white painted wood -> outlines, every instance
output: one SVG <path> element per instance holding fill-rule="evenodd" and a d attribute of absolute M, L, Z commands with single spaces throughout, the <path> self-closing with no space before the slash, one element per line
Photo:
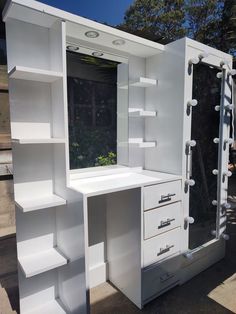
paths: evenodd
<path fill-rule="evenodd" d="M 40 144 L 61 143 L 65 143 L 65 139 L 61 138 L 37 138 L 33 139 L 27 138 L 28 139 L 23 138 L 19 138 L 19 139 L 14 138 L 13 137 L 12 142 L 19 144 Z"/>
<path fill-rule="evenodd" d="M 107 281 L 107 270 L 108 268 L 107 263 L 102 263 L 100 264 L 89 268 L 89 285 L 90 289 L 99 285 Z"/>
<path fill-rule="evenodd" d="M 151 87 L 157 85 L 157 80 L 149 78 L 144 77 L 140 77 L 137 79 L 129 82 L 129 85 L 133 87 Z"/>
<path fill-rule="evenodd" d="M 142 297 L 143 303 L 146 303 L 146 300 L 150 301 L 149 300 L 163 290 L 169 287 L 169 288 L 174 286 L 178 284 L 179 278 L 178 271 L 181 265 L 180 258 L 178 257 L 173 257 L 161 263 L 153 265 L 154 266 L 142 271 Z"/>
<path fill-rule="evenodd" d="M 179 180 L 177 181 L 176 181 L 149 186 L 144 188 L 144 210 L 146 210 L 157 207 L 181 200 L 181 181 Z"/>
<path fill-rule="evenodd" d="M 140 138 L 129 138 L 129 146 L 133 147 L 142 148 L 150 148 L 158 146 L 156 142 L 146 142 L 142 140 L 144 139 Z"/>
<path fill-rule="evenodd" d="M 149 171 L 144 171 L 134 172 L 128 171 L 124 173 L 113 174 L 109 175 L 102 175 L 95 178 L 94 177 L 71 181 L 71 187 L 72 189 L 81 193 L 87 196 L 91 196 L 115 192 L 128 189 L 132 189 L 138 187 L 159 183 L 167 181 L 176 180 L 181 179 L 177 176 L 169 175 L 169 174 L 153 172 Z M 152 207 L 159 206 L 156 205 Z"/>
<path fill-rule="evenodd" d="M 177 228 L 152 238 L 144 241 L 143 245 L 144 263 L 144 267 L 150 266 L 150 265 L 166 258 L 180 251 L 180 244 L 181 240 L 180 235 L 180 228 Z"/>
<path fill-rule="evenodd" d="M 138 108 L 129 108 L 129 116 L 132 117 L 155 117 L 157 116 L 157 112 L 155 111 L 149 111 Z"/>
<path fill-rule="evenodd" d="M 56 247 L 55 247 L 48 250 L 37 253 L 36 253 L 18 257 L 18 261 L 26 277 L 26 278 L 31 277 L 36 275 L 64 265 L 67 263 L 67 259 L 59 253 Z"/>
<path fill-rule="evenodd" d="M 62 78 L 62 73 L 58 72 L 51 71 L 32 68 L 20 66 L 15 66 L 9 73 L 9 78 L 26 80 L 44 82 L 51 83 L 61 78 Z"/>
<path fill-rule="evenodd" d="M 66 311 L 62 308 L 60 304 L 60 300 L 56 299 L 54 300 L 53 300 L 34 309 L 28 311 L 24 313 L 29 314 L 40 314 L 44 313 L 57 314 L 66 314 Z"/>
<path fill-rule="evenodd" d="M 28 198 L 24 200 L 18 200 L 20 201 L 15 200 L 16 205 L 24 212 L 28 212 L 41 209 L 59 206 L 64 205 L 66 204 L 66 200 L 54 194 L 52 194 L 47 196 L 36 198 L 32 198 L 31 200 L 28 196 Z"/>
<path fill-rule="evenodd" d="M 107 258 L 109 265 L 109 271 L 108 276 L 110 281 L 116 286 L 134 303 L 141 309 L 141 212 L 141 193 L 140 189 L 134 189 L 115 193 L 107 194 Z"/>
<path fill-rule="evenodd" d="M 144 215 L 144 239 L 147 239 L 157 235 L 175 228 L 180 226 L 181 224 L 182 212 L 181 208 L 181 204 L 180 202 L 176 202 L 176 203 L 171 204 L 154 209 L 145 212 Z"/>

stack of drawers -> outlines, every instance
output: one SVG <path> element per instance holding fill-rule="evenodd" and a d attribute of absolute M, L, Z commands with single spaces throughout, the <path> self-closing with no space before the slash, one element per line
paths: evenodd
<path fill-rule="evenodd" d="M 178 264 L 174 262 L 171 258 L 166 261 L 164 260 L 180 251 L 180 233 L 181 219 L 183 219 L 181 203 L 181 180 L 177 180 L 160 184 L 144 187 L 144 210 L 143 257 L 144 269 L 142 273 L 143 287 L 143 296 L 142 298 L 144 301 L 149 299 L 154 295 L 156 295 L 169 286 L 172 286 L 177 280 L 175 272 L 178 268 Z"/>

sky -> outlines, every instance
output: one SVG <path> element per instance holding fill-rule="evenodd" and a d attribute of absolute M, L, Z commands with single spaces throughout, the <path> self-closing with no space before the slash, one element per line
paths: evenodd
<path fill-rule="evenodd" d="M 120 24 L 123 20 L 124 14 L 130 5 L 134 0 L 37 0 L 44 3 L 66 11 L 103 23 L 105 22 L 111 25 L 115 25 Z"/>

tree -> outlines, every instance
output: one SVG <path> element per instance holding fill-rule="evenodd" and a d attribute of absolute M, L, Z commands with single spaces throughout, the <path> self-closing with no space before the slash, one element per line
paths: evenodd
<path fill-rule="evenodd" d="M 125 14 L 124 22 L 119 28 L 137 35 L 165 44 L 179 38 L 183 37 L 185 34 L 185 30 L 183 26 L 184 20 L 184 9 L 183 11 L 184 0 L 177 0 L 173 1 L 167 0 L 136 0 L 128 9 Z"/>
<path fill-rule="evenodd" d="M 188 37 L 192 38 L 200 42 L 217 48 L 220 44 L 221 36 L 221 26 L 222 12 L 224 4 L 224 1 L 216 0 L 186 0 L 185 3 L 185 16 L 187 33 Z"/>
<path fill-rule="evenodd" d="M 219 48 L 226 52 L 228 52 L 236 56 L 236 0 L 225 0 L 222 14 L 221 35 L 221 44 Z"/>

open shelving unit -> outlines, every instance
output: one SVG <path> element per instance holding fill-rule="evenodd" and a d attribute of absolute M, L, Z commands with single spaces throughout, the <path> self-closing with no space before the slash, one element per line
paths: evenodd
<path fill-rule="evenodd" d="M 24 256 L 18 257 L 18 261 L 23 272 L 26 278 L 28 278 L 39 274 L 64 265 L 67 264 L 67 259 L 58 252 L 57 248 L 53 247 L 53 248 L 40 252 L 36 254 L 36 253 Z"/>
<path fill-rule="evenodd" d="M 128 89 L 129 86 L 134 87 L 143 87 L 143 88 L 156 86 L 157 84 L 157 80 L 155 79 L 148 78 L 144 77 L 140 77 L 138 78 L 130 81 L 129 84 L 125 83 L 124 84 L 120 83 L 118 86 L 118 88 L 123 89 Z"/>
<path fill-rule="evenodd" d="M 8 39 L 8 63 L 9 83 L 11 87 L 10 95 L 11 127 L 13 154 L 15 204 L 16 205 L 17 246 L 19 276 L 20 308 L 22 314 L 48 313 L 53 314 L 65 314 L 63 303 L 64 293 L 61 289 L 63 278 L 70 275 L 67 265 L 70 259 L 65 249 L 68 233 L 66 222 L 71 213 L 67 209 L 68 201 L 66 191 L 66 166 L 65 158 L 67 142 L 66 138 L 67 134 L 65 122 L 66 106 L 64 94 L 66 89 L 65 80 L 65 74 L 66 56 L 64 52 L 65 35 L 65 23 L 61 21 L 56 21 L 47 26 L 28 23 L 17 19 L 12 19 L 7 22 Z M 65 293 L 71 293 L 70 289 Z"/>

